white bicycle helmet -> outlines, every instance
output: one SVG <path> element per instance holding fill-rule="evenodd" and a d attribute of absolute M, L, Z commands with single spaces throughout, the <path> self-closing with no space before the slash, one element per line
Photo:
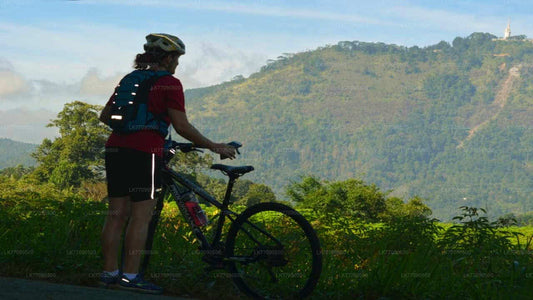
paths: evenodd
<path fill-rule="evenodd" d="M 147 51 L 151 48 L 158 48 L 166 52 L 173 52 L 173 51 L 177 52 L 181 55 L 185 54 L 185 46 L 183 42 L 177 37 L 172 35 L 160 33 L 153 33 L 146 36 L 147 43 L 144 44 L 144 50 Z"/>

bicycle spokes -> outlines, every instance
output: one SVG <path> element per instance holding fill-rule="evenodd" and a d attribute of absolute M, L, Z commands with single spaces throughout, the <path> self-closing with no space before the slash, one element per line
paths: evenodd
<path fill-rule="evenodd" d="M 312 270 L 312 252 L 311 245 L 305 233 L 297 222 L 290 217 L 280 212 L 266 211 L 255 214 L 248 219 L 249 222 L 244 222 L 235 237 L 234 254 L 240 260 L 234 260 L 238 273 L 250 288 L 266 295 L 278 295 L 283 298 L 293 296 L 294 292 L 305 287 Z"/>

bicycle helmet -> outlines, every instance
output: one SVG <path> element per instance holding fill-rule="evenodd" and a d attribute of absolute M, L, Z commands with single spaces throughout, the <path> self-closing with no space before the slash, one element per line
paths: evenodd
<path fill-rule="evenodd" d="M 151 48 L 158 48 L 166 52 L 173 52 L 173 51 L 177 52 L 181 55 L 185 54 L 185 46 L 183 42 L 177 37 L 172 35 L 160 33 L 153 33 L 146 36 L 147 43 L 144 44 L 144 50 L 147 51 Z"/>

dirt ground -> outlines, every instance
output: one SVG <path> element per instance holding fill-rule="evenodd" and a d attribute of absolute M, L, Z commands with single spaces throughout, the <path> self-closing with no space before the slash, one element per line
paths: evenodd
<path fill-rule="evenodd" d="M 46 299 L 54 300 L 58 299 L 79 300 L 91 299 L 106 300 L 128 299 L 129 300 L 150 299 L 157 300 L 168 300 L 175 299 L 190 300 L 193 298 L 183 298 L 160 295 L 153 295 L 137 293 L 115 289 L 108 289 L 93 287 L 80 286 L 52 283 L 48 282 L 14 278 L 10 278 L 0 277 L 0 299 Z"/>

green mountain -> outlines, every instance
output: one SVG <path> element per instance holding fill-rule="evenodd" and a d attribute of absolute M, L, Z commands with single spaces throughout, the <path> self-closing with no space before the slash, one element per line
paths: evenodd
<path fill-rule="evenodd" d="M 314 175 L 331 181 L 356 177 L 378 185 L 384 190 L 392 190 L 391 195 L 406 197 L 417 195 L 425 198 L 437 217 L 444 219 L 456 214 L 460 205 L 487 207 L 491 216 L 533 210 L 533 132 L 533 43 L 523 37 L 502 41 L 488 33 L 475 33 L 465 38 L 456 38 L 451 45 L 445 41 L 424 48 L 360 42 L 344 42 L 301 53 L 282 55 L 248 78 L 237 76 L 234 80 L 215 86 L 185 91 L 191 121 L 208 136 L 221 141 L 238 140 L 245 144 L 242 157 L 232 164 L 253 164 L 257 170 L 248 178 L 271 185 L 280 196 L 289 180 L 299 180 L 299 175 Z"/>
<path fill-rule="evenodd" d="M 38 145 L 33 144 L 15 141 L 7 138 L 0 138 L 0 170 L 9 167 L 14 167 L 18 165 L 31 166 L 37 165 L 35 161 L 30 155 L 35 149 Z"/>

